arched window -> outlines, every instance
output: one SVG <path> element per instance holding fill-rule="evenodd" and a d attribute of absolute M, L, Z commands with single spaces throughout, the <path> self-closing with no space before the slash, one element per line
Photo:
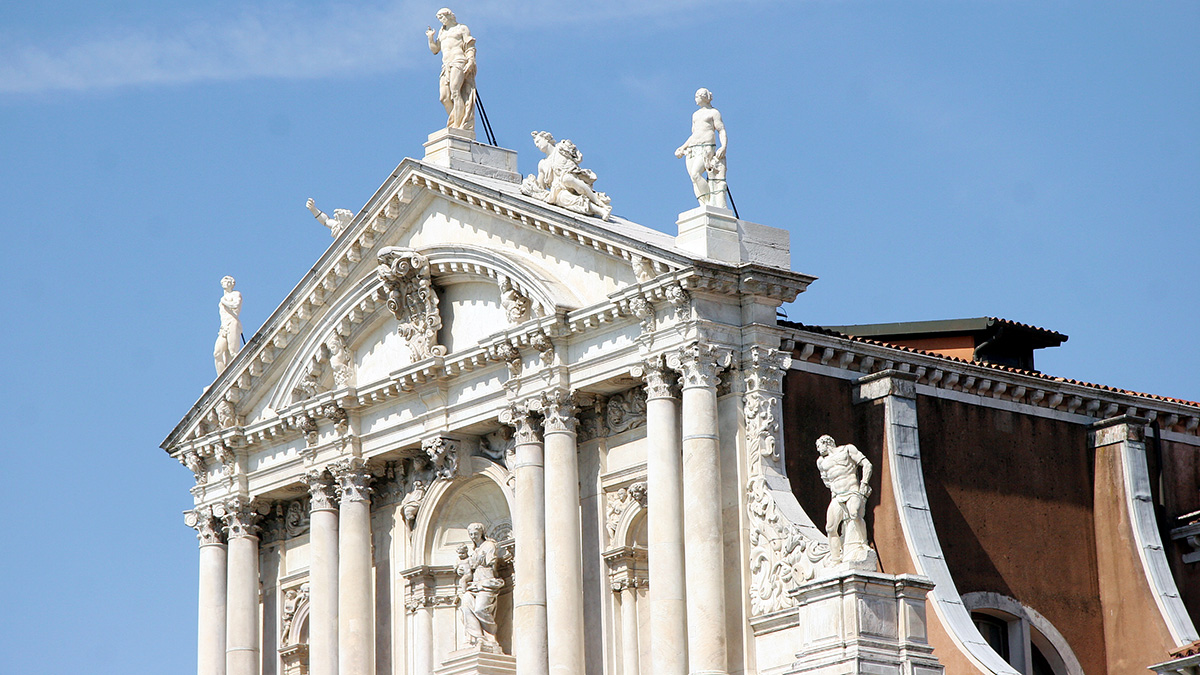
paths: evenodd
<path fill-rule="evenodd" d="M 962 599 L 985 642 L 1018 671 L 1026 675 L 1083 675 L 1083 670 L 1068 643 L 1047 619 L 1031 608 L 1008 596 L 987 592 L 964 593 Z"/>

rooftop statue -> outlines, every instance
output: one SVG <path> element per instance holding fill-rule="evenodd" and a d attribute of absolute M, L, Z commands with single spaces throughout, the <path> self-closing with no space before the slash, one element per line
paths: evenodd
<path fill-rule="evenodd" d="M 695 101 L 699 108 L 693 115 L 691 136 L 674 152 L 676 157 L 686 158 L 686 167 L 693 184 L 695 194 L 701 206 L 707 205 L 727 209 L 726 188 L 726 160 L 727 139 L 725 127 L 720 112 L 711 105 L 712 93 L 704 87 L 696 90 Z M 716 147 L 718 135 L 720 140 L 720 147 Z"/>
<path fill-rule="evenodd" d="M 440 97 L 448 116 L 447 127 L 474 132 L 476 92 L 475 91 L 476 57 L 475 39 L 466 25 L 457 23 L 454 13 L 449 8 L 441 8 L 435 15 L 443 26 L 436 32 L 428 26 L 426 32 L 432 54 L 442 54 L 442 68 L 440 76 Z"/>
<path fill-rule="evenodd" d="M 581 153 L 571 141 L 567 139 L 557 142 L 549 132 L 538 131 L 531 134 L 536 147 L 546 154 L 546 158 L 539 161 L 537 174 L 526 177 L 520 188 L 522 193 L 585 215 L 595 215 L 604 220 L 608 219 L 612 210 L 610 198 L 602 192 L 595 191 L 592 186 L 598 177 L 595 173 L 580 166 L 583 158 Z"/>
<path fill-rule="evenodd" d="M 346 209 L 335 209 L 333 218 L 329 216 L 315 206 L 315 201 L 310 197 L 306 203 L 306 207 L 320 223 L 331 230 L 332 237 L 336 239 L 355 216 L 354 212 Z"/>
<path fill-rule="evenodd" d="M 851 565 L 868 560 L 872 552 L 868 544 L 865 517 L 866 502 L 871 492 L 869 484 L 872 472 L 872 463 L 852 444 L 838 446 L 831 436 L 823 435 L 815 442 L 819 454 L 817 465 L 821 478 L 833 495 L 827 511 L 826 533 L 828 537 L 831 562 L 837 565 Z M 861 480 L 858 475 L 860 466 L 862 470 Z"/>
<path fill-rule="evenodd" d="M 240 292 L 234 290 L 235 282 L 234 277 L 226 276 L 221 279 L 221 283 L 224 293 L 219 303 L 220 326 L 214 349 L 215 368 L 219 376 L 240 350 L 240 341 L 242 329 L 239 317 L 242 304 L 242 296 Z"/>

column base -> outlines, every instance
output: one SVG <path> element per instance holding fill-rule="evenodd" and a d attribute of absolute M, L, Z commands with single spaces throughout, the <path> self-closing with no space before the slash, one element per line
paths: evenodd
<path fill-rule="evenodd" d="M 479 647 L 472 647 L 451 652 L 441 666 L 434 671 L 434 675 L 516 675 L 516 660 L 514 656 L 500 653 L 491 653 L 483 650 Z"/>

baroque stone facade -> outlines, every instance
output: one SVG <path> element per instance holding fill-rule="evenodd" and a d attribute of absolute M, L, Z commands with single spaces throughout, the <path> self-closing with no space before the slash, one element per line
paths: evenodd
<path fill-rule="evenodd" d="M 687 150 L 701 207 L 681 215 L 678 237 L 611 217 L 608 196 L 594 192 L 577 150 L 537 135 L 548 157 L 522 184 L 512 151 L 476 143 L 461 127 L 432 135 L 423 159 L 406 159 L 358 213 L 339 210 L 331 249 L 241 351 L 219 348 L 217 380 L 162 444 L 196 479 L 186 523 L 197 531 L 201 559 L 198 671 L 201 675 L 515 673 L 523 675 L 687 675 L 691 673 L 1031 673 L 1046 664 L 1059 675 L 1150 666 L 1197 638 L 1187 609 L 1200 604 L 1194 554 L 1169 560 L 1150 500 L 1147 445 L 1195 450 L 1200 406 L 1047 378 L 1035 372 L 968 362 L 778 320 L 776 312 L 815 280 L 788 267 L 787 232 L 736 219 L 706 193 L 723 180 L 724 128 L 704 93 L 693 129 L 720 135 L 721 150 Z M 1065 473 L 1053 478 L 1088 508 L 1056 511 L 1033 479 L 1026 491 L 1058 531 L 1028 534 L 1028 541 L 1062 536 L 1061 555 L 1080 562 L 1053 600 L 1037 606 L 1046 584 L 1020 568 L 1005 568 L 1011 594 L 999 593 L 977 559 L 951 544 L 1015 528 L 1010 493 L 1024 494 L 1019 473 L 1003 488 L 984 481 L 950 439 L 1027 456 L 1032 447 L 1070 463 L 1090 451 L 1094 481 Z M 430 47 L 470 49 L 473 73 L 474 40 L 450 13 Z M 946 496 L 965 483 L 992 501 L 991 514 Z M 446 90 L 447 114 L 464 121 L 463 90 Z M 1002 649 L 989 627 L 1015 626 L 1015 642 Z M 1195 546 L 1194 512 L 1176 538 Z M 1112 631 L 1138 634 L 1137 644 L 1111 643 Z M 994 453 L 971 460 L 1003 474 Z M 1083 619 L 1069 616 L 1070 603 L 1088 608 Z M 1100 598 L 1067 585 L 1102 589 Z"/>

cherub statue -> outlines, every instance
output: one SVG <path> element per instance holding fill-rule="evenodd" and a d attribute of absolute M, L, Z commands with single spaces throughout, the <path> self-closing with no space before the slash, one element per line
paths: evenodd
<path fill-rule="evenodd" d="M 336 239 L 355 216 L 354 212 L 346 209 L 334 209 L 334 217 L 330 217 L 315 206 L 315 201 L 310 197 L 306 203 L 306 207 L 320 223 L 330 229 L 332 237 Z"/>

